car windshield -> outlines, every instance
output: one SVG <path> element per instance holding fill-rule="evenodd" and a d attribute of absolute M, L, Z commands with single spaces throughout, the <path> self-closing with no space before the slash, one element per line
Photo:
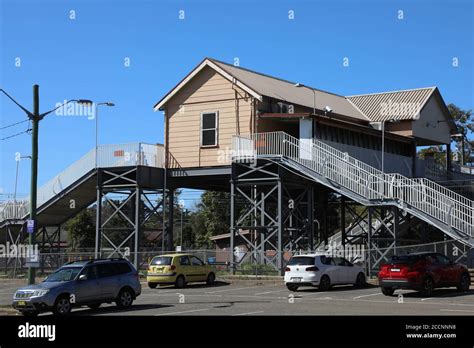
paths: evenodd
<path fill-rule="evenodd" d="M 314 265 L 315 260 L 314 257 L 303 257 L 299 256 L 301 257 L 294 257 L 290 260 L 288 264 L 289 266 L 298 265 Z"/>
<path fill-rule="evenodd" d="M 83 268 L 79 267 L 65 267 L 67 268 L 62 268 L 55 272 L 49 276 L 43 281 L 48 282 L 53 282 L 70 281 L 76 278 L 76 277 L 81 270 Z"/>
<path fill-rule="evenodd" d="M 156 257 L 152 259 L 151 264 L 152 265 L 171 265 L 172 259 L 172 257 Z"/>

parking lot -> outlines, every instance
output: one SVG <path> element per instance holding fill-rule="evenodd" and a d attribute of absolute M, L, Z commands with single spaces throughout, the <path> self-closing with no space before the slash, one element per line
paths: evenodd
<path fill-rule="evenodd" d="M 219 315 L 230 316 L 263 315 L 474 315 L 474 288 L 467 293 L 459 293 L 453 288 L 436 290 L 433 297 L 424 298 L 416 291 L 396 291 L 394 298 L 382 295 L 379 287 L 372 285 L 362 289 L 357 289 L 351 286 L 337 286 L 325 292 L 312 288 L 302 288 L 296 293 L 288 291 L 282 282 L 252 281 L 244 280 L 231 283 L 220 281 L 215 285 L 191 284 L 181 290 L 171 287 L 162 287 L 150 290 L 144 282 L 142 285 L 143 291 L 129 310 L 119 310 L 113 305 L 105 304 L 95 311 L 85 308 L 73 309 L 73 315 L 147 315 L 152 316 L 181 315 Z M 0 282 L 0 305 L 4 307 L 10 305 L 13 293 L 19 286 L 23 285 L 23 281 L 4 280 Z"/>

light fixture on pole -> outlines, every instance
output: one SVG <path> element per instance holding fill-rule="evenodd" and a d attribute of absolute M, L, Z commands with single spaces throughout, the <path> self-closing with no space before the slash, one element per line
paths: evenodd
<path fill-rule="evenodd" d="M 103 105 L 106 106 L 111 107 L 115 106 L 115 104 L 111 102 L 106 102 L 94 103 L 93 101 L 83 99 L 85 100 L 79 100 L 78 103 L 85 106 L 90 106 L 94 105 L 95 131 L 95 168 L 99 167 L 98 166 L 98 112 L 99 106 Z"/>
<path fill-rule="evenodd" d="M 36 238 L 35 234 L 37 228 L 36 224 L 37 202 L 37 194 L 38 146 L 39 122 L 46 116 L 72 102 L 80 102 L 77 99 L 69 100 L 53 109 L 44 113 L 40 113 L 39 108 L 39 85 L 35 84 L 33 87 L 33 112 L 30 111 L 17 102 L 17 101 L 4 90 L 0 88 L 0 92 L 4 94 L 23 111 L 24 111 L 31 122 L 32 145 L 31 158 L 31 176 L 30 199 L 30 207 L 29 220 L 27 221 L 27 225 L 30 230 L 27 229 L 29 235 L 28 239 L 28 243 L 32 248 L 36 242 Z M 35 283 L 35 268 L 30 264 L 28 267 L 27 274 L 28 284 L 30 285 Z"/>
<path fill-rule="evenodd" d="M 293 84 L 295 85 L 293 86 L 299 88 L 304 87 L 312 91 L 313 93 L 313 114 L 316 115 L 316 91 L 312 88 L 309 87 L 305 85 L 300 83 Z"/>

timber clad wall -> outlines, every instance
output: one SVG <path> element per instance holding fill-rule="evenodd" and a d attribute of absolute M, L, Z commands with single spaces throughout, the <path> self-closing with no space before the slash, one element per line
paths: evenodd
<path fill-rule="evenodd" d="M 168 124 L 168 149 L 177 161 L 181 167 L 197 167 L 229 165 L 232 136 L 239 133 L 246 134 L 250 133 L 251 99 L 229 81 L 207 66 L 186 85 L 168 102 L 166 113 Z M 201 148 L 200 144 L 201 126 L 201 113 L 218 111 L 218 146 L 210 148 Z"/>

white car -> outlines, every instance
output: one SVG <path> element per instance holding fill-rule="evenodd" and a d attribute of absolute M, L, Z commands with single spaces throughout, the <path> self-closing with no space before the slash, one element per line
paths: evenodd
<path fill-rule="evenodd" d="M 289 261 L 285 270 L 284 280 L 287 287 L 290 291 L 295 291 L 302 286 L 316 286 L 323 291 L 329 290 L 332 285 L 347 284 L 353 284 L 358 287 L 364 287 L 366 284 L 366 279 L 364 271 L 362 267 L 353 264 L 341 257 L 332 257 L 321 254 L 312 254 L 308 255 L 301 255 L 295 256 Z"/>

